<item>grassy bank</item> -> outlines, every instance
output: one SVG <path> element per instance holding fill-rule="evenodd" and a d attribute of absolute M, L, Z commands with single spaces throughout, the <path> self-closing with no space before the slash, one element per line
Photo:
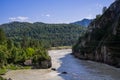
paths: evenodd
<path fill-rule="evenodd" d="M 5 75 L 6 72 L 10 70 L 14 70 L 27 69 L 31 69 L 31 66 L 26 66 L 22 67 L 24 66 L 10 64 L 11 65 L 8 65 L 2 68 L 0 68 L 0 80 L 7 80 L 3 78 L 2 79 L 1 75 Z"/>
<path fill-rule="evenodd" d="M 27 69 L 31 69 L 31 66 L 24 66 L 9 64 L 11 65 L 8 65 L 2 68 L 0 68 L 0 75 L 4 75 L 8 70 L 14 70 Z"/>
<path fill-rule="evenodd" d="M 56 50 L 67 49 L 71 49 L 73 47 L 71 46 L 60 46 L 56 47 L 51 47 L 50 50 Z"/>
<path fill-rule="evenodd" d="M 0 75 L 4 75 L 7 71 L 7 69 L 0 69 Z"/>
<path fill-rule="evenodd" d="M 0 76 L 0 80 L 8 80 L 6 79 L 5 79 Z"/>

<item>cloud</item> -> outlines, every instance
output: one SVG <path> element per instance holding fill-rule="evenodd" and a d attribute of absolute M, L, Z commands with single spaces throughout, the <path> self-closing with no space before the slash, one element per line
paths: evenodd
<path fill-rule="evenodd" d="M 16 18 L 18 18 L 18 20 L 24 21 L 30 19 L 27 17 L 20 16 Z"/>
<path fill-rule="evenodd" d="M 93 19 L 95 17 L 91 14 L 90 14 L 85 18 L 89 19 Z"/>
<path fill-rule="evenodd" d="M 50 17 L 50 14 L 47 14 L 44 16 L 49 17 Z"/>
<path fill-rule="evenodd" d="M 40 16 L 46 17 L 50 17 L 52 15 L 48 14 L 43 14 Z"/>
<path fill-rule="evenodd" d="M 17 16 L 19 17 L 10 17 L 9 20 L 12 21 L 28 21 L 29 18 L 27 17 L 21 16 Z"/>
<path fill-rule="evenodd" d="M 10 17 L 9 20 L 11 21 L 15 21 L 17 19 L 14 17 Z"/>

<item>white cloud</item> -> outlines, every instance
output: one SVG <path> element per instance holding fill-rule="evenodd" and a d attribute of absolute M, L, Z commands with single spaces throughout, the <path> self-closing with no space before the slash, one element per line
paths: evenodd
<path fill-rule="evenodd" d="M 17 16 L 19 17 L 10 17 L 9 20 L 12 21 L 28 21 L 29 18 L 27 17 L 21 16 Z"/>
<path fill-rule="evenodd" d="M 47 14 L 44 16 L 49 17 L 50 17 L 50 14 Z"/>
<path fill-rule="evenodd" d="M 24 21 L 30 19 L 27 17 L 20 16 L 16 18 L 20 19 L 18 20 Z"/>
<path fill-rule="evenodd" d="M 11 21 L 15 21 L 17 19 L 14 17 L 10 17 L 9 20 Z"/>
<path fill-rule="evenodd" d="M 52 15 L 48 14 L 43 14 L 40 16 L 46 17 L 50 17 Z"/>
<path fill-rule="evenodd" d="M 95 17 L 91 14 L 90 14 L 85 18 L 89 19 L 93 19 Z"/>

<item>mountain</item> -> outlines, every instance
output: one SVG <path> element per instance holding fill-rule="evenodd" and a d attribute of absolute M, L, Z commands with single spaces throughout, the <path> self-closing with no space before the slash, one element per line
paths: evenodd
<path fill-rule="evenodd" d="M 88 30 L 83 37 L 80 37 L 79 40 L 73 48 L 73 54 L 77 57 L 83 59 L 93 60 L 96 61 L 105 63 L 116 66 L 116 67 L 120 67 L 120 0 L 116 0 L 101 16 L 93 20 L 89 26 L 88 25 Z"/>
<path fill-rule="evenodd" d="M 16 41 L 21 41 L 23 37 L 24 38 L 25 37 L 30 40 L 33 39 L 43 41 L 48 47 L 48 45 L 53 46 L 68 46 L 74 44 L 77 40 L 80 35 L 82 35 L 82 34 L 85 30 L 86 28 L 83 27 L 78 25 L 70 24 L 49 24 L 38 22 L 33 23 L 23 22 L 10 22 L 12 23 L 8 23 L 0 25 L 0 29 L 1 27 L 5 32 L 8 38 L 12 39 Z"/>
<path fill-rule="evenodd" d="M 82 26 L 88 27 L 88 26 L 92 21 L 92 19 L 82 19 L 84 20 L 74 22 L 70 24 L 76 24 Z"/>

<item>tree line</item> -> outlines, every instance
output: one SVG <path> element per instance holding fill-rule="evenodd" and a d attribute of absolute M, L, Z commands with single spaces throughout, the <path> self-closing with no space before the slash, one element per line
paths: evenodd
<path fill-rule="evenodd" d="M 32 64 L 36 64 L 40 62 L 40 61 L 49 60 L 50 58 L 47 52 L 47 50 L 40 41 L 37 41 L 33 40 L 32 42 L 32 40 L 28 42 L 24 37 L 21 42 L 17 42 L 10 39 L 6 37 L 6 36 L 3 30 L 1 28 L 0 30 L 0 69 L 6 68 L 6 66 L 8 66 L 12 64 L 13 65 L 19 65 L 24 66 L 24 62 L 27 60 L 32 60 Z"/>
<path fill-rule="evenodd" d="M 9 38 L 17 42 L 21 42 L 23 38 L 27 38 L 28 41 L 33 40 L 33 39 L 38 41 L 42 41 L 44 43 L 48 46 L 56 47 L 57 46 L 69 46 L 74 44 L 77 40 L 80 35 L 82 35 L 86 29 L 87 28 L 78 25 L 72 24 L 47 24 L 39 22 L 34 23 L 22 22 L 13 22 L 11 23 L 0 25 L 0 29 L 1 27 L 5 32 L 8 38 Z"/>

